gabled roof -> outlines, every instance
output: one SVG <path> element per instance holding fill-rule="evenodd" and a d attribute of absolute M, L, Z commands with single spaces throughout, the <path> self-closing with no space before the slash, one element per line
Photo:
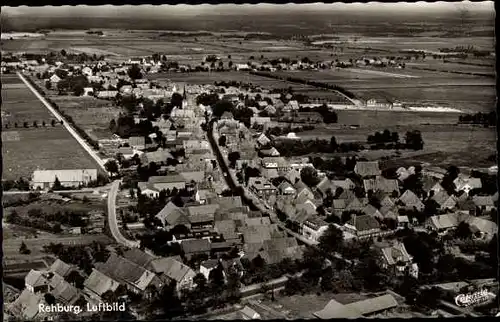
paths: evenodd
<path fill-rule="evenodd" d="M 53 286 L 55 288 L 50 292 L 58 301 L 64 304 L 70 304 L 77 300 L 80 296 L 78 289 L 67 282 L 61 277 Z M 60 275 L 55 274 L 56 277 Z"/>
<path fill-rule="evenodd" d="M 378 222 L 374 217 L 367 215 L 358 216 L 354 214 L 349 222 L 349 224 L 355 227 L 358 232 L 363 231 L 380 228 L 380 224 Z"/>
<path fill-rule="evenodd" d="M 205 178 L 205 172 L 203 171 L 193 171 L 189 172 L 181 172 L 180 174 L 185 180 L 185 182 L 189 182 L 193 181 L 197 183 L 203 182 Z"/>
<path fill-rule="evenodd" d="M 33 173 L 33 182 L 45 182 L 54 183 L 56 176 L 60 182 L 83 182 L 93 179 L 97 178 L 97 169 L 75 169 L 73 170 L 35 170 Z"/>
<path fill-rule="evenodd" d="M 295 189 L 288 181 L 284 180 L 283 180 L 279 186 L 278 185 L 278 189 L 282 192 L 285 192 L 286 190 L 290 190 L 292 189 L 295 193 Z"/>
<path fill-rule="evenodd" d="M 431 224 L 437 229 L 447 229 L 456 227 L 459 223 L 459 219 L 457 214 L 443 214 L 445 215 L 440 215 L 432 216 L 428 219 Z"/>
<path fill-rule="evenodd" d="M 450 197 L 447 193 L 446 191 L 439 191 L 433 195 L 431 199 L 438 203 L 441 207 Z"/>
<path fill-rule="evenodd" d="M 43 295 L 39 294 L 35 294 L 31 292 L 27 289 L 24 289 L 16 300 L 11 304 L 7 306 L 8 311 L 12 313 L 16 317 L 23 320 L 33 320 L 39 313 L 39 304 L 44 302 Z"/>
<path fill-rule="evenodd" d="M 372 190 L 373 192 L 380 191 L 384 192 L 385 193 L 391 193 L 394 191 L 399 192 L 399 189 L 398 180 L 392 179 L 386 179 L 382 177 L 378 177 L 374 179 L 363 180 L 364 187 L 365 191 L 367 191 Z"/>
<path fill-rule="evenodd" d="M 45 277 L 42 272 L 37 270 L 31 269 L 30 271 L 25 278 L 25 284 L 28 285 L 32 286 L 33 288 L 46 285 L 49 285 L 49 282 Z"/>
<path fill-rule="evenodd" d="M 407 207 L 415 207 L 418 209 L 424 208 L 424 205 L 417 195 L 410 190 L 407 190 L 400 196 L 399 201 L 401 202 Z"/>
<path fill-rule="evenodd" d="M 332 299 L 323 309 L 312 314 L 321 319 L 339 319 L 358 318 L 362 317 L 361 312 L 354 307 L 348 307 Z"/>
<path fill-rule="evenodd" d="M 349 178 L 347 178 L 343 180 L 331 180 L 332 183 L 334 187 L 335 188 L 333 192 L 334 194 L 337 187 L 340 187 L 345 190 L 349 190 L 356 186 L 355 185 L 353 181 Z"/>
<path fill-rule="evenodd" d="M 497 233 L 498 233 L 498 228 L 497 224 L 492 221 L 477 217 L 471 216 L 467 221 L 471 227 L 475 227 L 476 228 L 480 231 L 488 234 L 492 236 L 493 235 Z"/>
<path fill-rule="evenodd" d="M 190 267 L 184 264 L 176 259 L 172 257 L 163 258 L 157 259 L 151 262 L 151 266 L 153 271 L 158 274 L 162 273 L 166 276 L 175 281 L 179 283 L 186 278 L 193 278 L 196 274 Z"/>
<path fill-rule="evenodd" d="M 132 248 L 124 253 L 123 252 L 123 257 L 128 260 L 142 267 L 147 268 L 149 263 L 154 259 L 154 257 L 141 250 L 137 248 Z"/>
<path fill-rule="evenodd" d="M 472 201 L 473 199 L 474 204 L 479 207 L 485 206 L 492 207 L 494 206 L 494 202 L 492 196 L 473 196 Z"/>
<path fill-rule="evenodd" d="M 379 176 L 381 173 L 378 162 L 376 161 L 358 161 L 355 166 L 354 171 L 357 174 L 363 177 L 370 176 Z"/>
<path fill-rule="evenodd" d="M 154 217 L 158 218 L 165 226 L 167 224 L 172 226 L 184 224 L 190 224 L 188 217 L 184 209 L 178 207 L 171 201 Z"/>
<path fill-rule="evenodd" d="M 381 217 L 382 215 L 377 208 L 370 204 L 367 204 L 363 210 L 362 210 L 364 214 L 377 217 Z"/>
<path fill-rule="evenodd" d="M 64 262 L 59 259 L 55 259 L 57 260 L 50 266 L 49 271 L 57 274 L 60 276 L 65 277 L 73 270 L 73 267 L 70 265 Z"/>
<path fill-rule="evenodd" d="M 93 268 L 91 275 L 85 280 L 84 285 L 85 289 L 87 289 L 100 296 L 108 291 L 115 291 L 121 283 L 115 280 L 101 272 Z"/>
<path fill-rule="evenodd" d="M 397 264 L 398 261 L 407 262 L 411 261 L 411 257 L 408 253 L 403 243 L 397 241 L 394 245 L 387 247 L 382 248 L 382 254 L 384 258 L 388 265 L 392 265 Z"/>
<path fill-rule="evenodd" d="M 202 252 L 210 252 L 210 242 L 206 239 L 194 239 L 190 240 L 186 240 L 181 243 L 181 247 L 185 254 L 197 253 Z"/>
<path fill-rule="evenodd" d="M 115 254 L 116 253 L 111 253 L 108 259 L 105 263 L 99 263 L 96 265 L 96 269 L 111 277 L 116 280 L 130 284 L 137 288 L 144 290 L 147 286 L 152 281 L 155 276 L 153 273 L 138 265 L 122 257 Z"/>
<path fill-rule="evenodd" d="M 361 199 L 355 198 L 349 203 L 348 203 L 345 209 L 346 210 L 348 211 L 353 210 L 362 210 L 365 206 L 366 205 L 359 200 Z"/>
<path fill-rule="evenodd" d="M 348 304 L 346 306 L 359 312 L 363 315 L 367 315 L 396 307 L 398 306 L 398 303 L 394 297 L 390 294 L 385 295 L 376 297 Z"/>
<path fill-rule="evenodd" d="M 186 179 L 182 176 L 179 174 L 173 174 L 175 175 L 159 176 L 150 176 L 148 182 L 153 184 L 158 183 L 171 183 L 186 182 Z"/>
<path fill-rule="evenodd" d="M 331 181 L 326 177 L 325 177 L 316 185 L 316 189 L 322 193 L 322 194 L 326 194 L 327 190 L 330 189 L 332 190 L 332 193 L 334 193 L 333 188 L 334 190 L 334 187 Z"/>
<path fill-rule="evenodd" d="M 210 201 L 210 203 L 218 204 L 219 205 L 219 209 L 223 210 L 227 209 L 231 209 L 241 207 L 244 205 L 240 196 L 229 196 L 227 197 L 218 197 Z"/>

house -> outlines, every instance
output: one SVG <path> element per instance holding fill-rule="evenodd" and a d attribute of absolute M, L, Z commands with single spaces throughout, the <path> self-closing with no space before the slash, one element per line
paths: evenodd
<path fill-rule="evenodd" d="M 385 295 L 356 302 L 350 303 L 346 305 L 340 303 L 335 300 L 332 300 L 320 311 L 313 313 L 314 316 L 321 319 L 353 319 L 366 317 L 378 313 L 398 307 L 398 303 L 394 297 L 390 294 Z"/>
<path fill-rule="evenodd" d="M 263 133 L 259 135 L 257 139 L 257 144 L 258 142 L 259 146 L 266 146 L 272 141 Z"/>
<path fill-rule="evenodd" d="M 404 243 L 398 242 L 394 242 L 389 246 L 380 248 L 381 254 L 382 266 L 384 269 L 388 269 L 392 271 L 396 274 L 401 274 L 408 270 L 412 263 L 412 257 L 408 253 L 405 247 Z"/>
<path fill-rule="evenodd" d="M 263 157 L 279 157 L 280 155 L 279 151 L 274 147 L 272 147 L 268 149 L 263 149 L 259 150 L 259 154 Z"/>
<path fill-rule="evenodd" d="M 496 223 L 492 221 L 478 217 L 472 216 L 468 217 L 468 218 L 466 222 L 470 225 L 470 227 L 473 232 L 477 232 L 483 239 L 490 240 L 494 235 L 498 233 L 498 227 Z"/>
<path fill-rule="evenodd" d="M 125 286 L 131 291 L 138 294 L 144 294 L 149 285 L 157 288 L 161 288 L 162 284 L 157 276 L 152 272 L 112 252 L 105 263 L 98 263 L 95 265 L 95 269 L 107 276 L 111 277 L 114 280 L 119 282 Z"/>
<path fill-rule="evenodd" d="M 283 195 L 295 195 L 296 191 L 295 189 L 288 181 L 284 180 L 283 181 L 278 187 L 279 192 Z"/>
<path fill-rule="evenodd" d="M 321 197 L 325 197 L 328 193 L 329 192 L 333 195 L 335 192 L 335 188 L 333 184 L 328 177 L 324 177 L 316 186 L 316 190 L 320 195 Z"/>
<path fill-rule="evenodd" d="M 107 90 L 105 91 L 98 91 L 97 94 L 97 98 L 104 99 L 112 99 L 117 97 L 118 91 L 112 90 Z"/>
<path fill-rule="evenodd" d="M 422 211 L 425 207 L 425 206 L 421 200 L 419 199 L 417 195 L 410 190 L 406 190 L 400 197 L 397 202 L 401 204 L 408 209 Z"/>
<path fill-rule="evenodd" d="M 238 311 L 240 316 L 242 320 L 248 320 L 261 319 L 261 315 L 249 306 L 245 306 L 244 308 L 239 311 Z"/>
<path fill-rule="evenodd" d="M 28 289 L 24 289 L 14 302 L 10 304 L 5 303 L 6 310 L 19 320 L 30 321 L 38 320 L 42 320 L 46 314 L 39 309 L 39 304 L 46 304 L 44 300 L 43 294 L 30 292 Z"/>
<path fill-rule="evenodd" d="M 269 117 L 252 116 L 250 119 L 250 123 L 252 127 L 255 123 L 256 124 L 262 125 L 267 124 L 271 122 L 271 118 Z"/>
<path fill-rule="evenodd" d="M 94 89 L 91 87 L 86 87 L 83 89 L 83 93 L 82 96 L 93 96 L 94 94 Z"/>
<path fill-rule="evenodd" d="M 70 305 L 74 304 L 78 301 L 83 299 L 82 295 L 78 289 L 74 286 L 64 280 L 64 278 L 57 274 L 53 274 L 51 277 L 50 282 L 51 289 L 50 293 L 55 297 L 56 301 L 64 305 Z"/>
<path fill-rule="evenodd" d="M 299 103 L 295 100 L 291 100 L 293 101 L 289 101 L 288 104 L 285 105 L 282 110 L 285 111 L 295 111 L 299 110 Z"/>
<path fill-rule="evenodd" d="M 35 170 L 33 173 L 32 180 L 31 184 L 33 189 L 48 189 L 52 187 L 57 177 L 62 186 L 69 187 L 77 187 L 81 185 L 85 185 L 93 181 L 97 180 L 97 169 L 75 169 L 73 170 Z"/>
<path fill-rule="evenodd" d="M 160 191 L 163 190 L 168 190 L 172 191 L 174 188 L 179 189 L 184 189 L 186 186 L 186 179 L 179 174 L 172 174 L 174 175 L 160 176 L 152 176 L 148 179 L 148 183 L 152 185 L 156 189 Z"/>
<path fill-rule="evenodd" d="M 25 280 L 25 285 L 26 289 L 33 293 L 45 293 L 50 291 L 49 282 L 49 281 L 43 272 L 37 270 L 31 269 L 29 273 L 26 275 Z"/>
<path fill-rule="evenodd" d="M 138 150 L 142 150 L 146 148 L 146 141 L 145 137 L 144 137 L 133 136 L 129 138 L 128 142 L 131 147 Z"/>
<path fill-rule="evenodd" d="M 365 206 L 362 211 L 365 215 L 367 215 L 371 216 L 375 218 L 382 218 L 384 217 L 380 211 L 372 205 L 370 204 L 369 204 Z"/>
<path fill-rule="evenodd" d="M 381 192 L 385 194 L 395 195 L 399 195 L 399 189 L 398 180 L 392 179 L 387 179 L 379 176 L 374 179 L 367 179 L 363 180 L 364 189 L 367 195 L 369 191 L 376 192 Z"/>
<path fill-rule="evenodd" d="M 187 212 L 188 218 L 191 224 L 191 228 L 196 228 L 200 229 L 212 228 L 214 223 L 214 219 L 215 213 L 220 206 L 217 204 L 209 204 L 205 205 L 201 205 L 191 206 L 185 208 Z"/>
<path fill-rule="evenodd" d="M 204 260 L 200 265 L 200 273 L 204 275 L 207 280 L 209 280 L 210 273 L 211 271 L 219 266 L 219 261 L 215 259 Z"/>
<path fill-rule="evenodd" d="M 379 176 L 381 175 L 381 170 L 379 169 L 379 165 L 377 161 L 358 161 L 355 166 L 354 171 L 356 174 L 362 177 L 366 177 Z"/>
<path fill-rule="evenodd" d="M 158 198 L 160 193 L 161 192 L 152 185 L 147 182 L 138 182 L 138 188 L 140 191 L 141 195 L 145 195 L 150 198 Z"/>
<path fill-rule="evenodd" d="M 57 85 L 61 80 L 62 82 L 62 78 L 55 74 L 53 75 L 49 78 L 49 80 L 53 87 L 57 86 Z"/>
<path fill-rule="evenodd" d="M 85 66 L 87 67 L 82 68 L 81 72 L 82 72 L 83 75 L 87 76 L 91 76 L 93 75 L 93 71 L 92 68 Z"/>
<path fill-rule="evenodd" d="M 68 264 L 64 262 L 59 259 L 55 259 L 57 260 L 50 266 L 49 271 L 55 273 L 64 278 L 66 278 L 71 272 L 75 270 L 73 266 Z"/>
<path fill-rule="evenodd" d="M 205 181 L 205 172 L 203 171 L 188 171 L 184 172 L 180 172 L 179 175 L 183 177 L 186 180 L 184 181 L 190 183 L 188 182 L 203 183 L 201 182 Z"/>
<path fill-rule="evenodd" d="M 161 258 L 151 261 L 149 265 L 149 269 L 153 272 L 157 274 L 165 277 L 169 280 L 176 282 L 176 290 L 179 291 L 183 289 L 190 289 L 194 287 L 194 282 L 193 280 L 196 274 L 190 267 L 182 263 L 181 258 L 169 257 Z"/>
<path fill-rule="evenodd" d="M 379 235 L 381 231 L 380 229 L 380 225 L 374 217 L 367 215 L 357 216 L 359 215 L 353 215 L 350 221 L 344 225 L 344 229 L 348 232 L 354 235 L 359 238 L 368 238 L 373 237 Z"/>
<path fill-rule="evenodd" d="M 442 190 L 433 195 L 431 198 L 433 200 L 439 205 L 441 210 L 448 209 L 453 209 L 458 204 L 453 196 L 449 196 L 446 191 Z"/>
<path fill-rule="evenodd" d="M 467 194 L 473 189 L 478 189 L 482 188 L 482 183 L 480 178 L 472 178 L 466 177 L 462 175 L 459 175 L 453 182 L 455 186 L 457 191 L 463 191 L 467 193 Z"/>
<path fill-rule="evenodd" d="M 328 223 L 325 222 L 325 221 L 318 217 L 313 215 L 308 218 L 302 223 L 301 230 L 302 235 L 311 240 L 315 242 L 319 242 L 319 239 L 328 228 Z"/>
<path fill-rule="evenodd" d="M 472 200 L 475 206 L 479 208 L 482 212 L 486 211 L 488 212 L 495 208 L 495 204 L 493 199 L 492 196 L 479 196 L 475 195 L 477 196 L 473 196 Z"/>
<path fill-rule="evenodd" d="M 261 166 L 264 168 L 269 169 L 275 169 L 279 171 L 289 171 L 291 167 L 285 159 L 286 158 L 280 157 L 264 157 L 261 162 Z"/>
<path fill-rule="evenodd" d="M 371 98 L 366 101 L 366 105 L 367 107 L 378 108 L 390 109 L 393 107 L 393 103 L 389 101 L 386 99 L 381 98 L 375 99 L 377 98 Z"/>
<path fill-rule="evenodd" d="M 335 188 L 335 189 L 333 192 L 335 193 L 336 188 L 341 188 L 344 190 L 351 190 L 355 188 L 355 184 L 354 183 L 351 179 L 347 178 L 343 180 L 331 180 L 332 183 Z"/>
<path fill-rule="evenodd" d="M 185 210 L 176 206 L 173 202 L 169 201 L 165 206 L 155 217 L 161 222 L 164 227 L 168 228 L 172 228 L 179 225 L 183 225 L 190 230 L 191 226 L 191 223 Z"/>
<path fill-rule="evenodd" d="M 426 220 L 424 225 L 426 229 L 439 232 L 445 232 L 449 230 L 454 229 L 458 226 L 461 217 L 456 213 L 448 214 L 431 216 Z"/>
<path fill-rule="evenodd" d="M 265 196 L 273 195 L 277 194 L 277 189 L 266 179 L 262 177 L 250 177 L 248 182 L 248 186 L 250 190 L 260 197 Z"/>
<path fill-rule="evenodd" d="M 185 257 L 189 260 L 191 258 L 196 255 L 203 255 L 201 254 L 209 255 L 211 249 L 210 245 L 210 241 L 206 239 L 192 239 L 188 240 L 185 240 L 181 242 L 181 248 L 183 252 Z"/>

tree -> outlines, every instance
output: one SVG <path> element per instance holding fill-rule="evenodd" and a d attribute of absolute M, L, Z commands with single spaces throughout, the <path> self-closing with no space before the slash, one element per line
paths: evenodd
<path fill-rule="evenodd" d="M 53 120 L 51 122 L 52 127 L 55 127 L 56 122 L 57 121 Z M 16 122 L 16 124 L 17 124 L 17 123 Z"/>
<path fill-rule="evenodd" d="M 463 222 L 463 221 L 459 223 L 455 231 L 455 236 L 458 238 L 463 239 L 467 239 L 471 238 L 473 233 L 472 232 L 470 226 L 467 222 Z"/>
<path fill-rule="evenodd" d="M 53 189 L 56 190 L 61 190 L 62 186 L 57 176 L 56 175 L 55 180 L 53 185 Z"/>
<path fill-rule="evenodd" d="M 327 229 L 319 239 L 319 247 L 324 251 L 330 253 L 336 252 L 341 249 L 343 242 L 343 232 L 332 224 L 330 224 Z"/>
<path fill-rule="evenodd" d="M 28 122 L 23 122 L 23 126 L 24 128 L 28 128 L 29 126 L 28 127 Z"/>
<path fill-rule="evenodd" d="M 66 49 L 62 49 L 60 52 L 62 56 L 66 56 L 67 54 L 68 53 L 64 50 Z"/>
<path fill-rule="evenodd" d="M 118 163 L 115 161 L 117 160 L 108 160 L 104 165 L 106 170 L 112 174 L 118 174 L 118 168 L 119 170 Z"/>
<path fill-rule="evenodd" d="M 24 242 L 23 240 L 22 242 L 19 249 L 19 253 L 22 254 L 30 254 L 31 252 L 27 247 L 27 246 Z"/>
<path fill-rule="evenodd" d="M 315 168 L 309 166 L 304 168 L 300 171 L 301 180 L 310 187 L 317 185 L 319 183 L 319 179 L 317 171 Z"/>
<path fill-rule="evenodd" d="M 56 300 L 54 296 L 50 293 L 46 293 L 45 292 L 44 297 L 45 300 L 48 305 L 52 305 L 56 303 Z"/>
<path fill-rule="evenodd" d="M 332 136 L 330 140 L 330 146 L 332 150 L 332 151 L 336 151 L 338 147 L 338 146 L 335 136 Z"/>
<path fill-rule="evenodd" d="M 224 100 L 218 100 L 220 101 L 216 102 L 212 109 L 214 117 L 221 117 L 224 112 L 231 112 L 233 109 L 234 108 L 231 102 Z"/>
<path fill-rule="evenodd" d="M 235 167 L 237 160 L 241 159 L 240 158 L 240 153 L 237 151 L 233 151 L 228 154 L 228 159 L 230 162 L 230 167 L 233 168 Z"/>
<path fill-rule="evenodd" d="M 134 64 L 128 69 L 127 73 L 129 77 L 133 80 L 140 79 L 142 79 L 142 72 L 140 67 L 136 64 Z"/>
<path fill-rule="evenodd" d="M 407 148 L 409 148 L 415 150 L 422 150 L 424 145 L 424 142 L 421 135 L 421 132 L 417 130 L 413 130 L 415 131 L 409 131 L 406 133 L 405 140 Z"/>
<path fill-rule="evenodd" d="M 233 62 L 231 61 L 229 61 L 228 66 L 230 68 L 232 68 L 233 64 Z"/>
<path fill-rule="evenodd" d="M 172 106 L 179 108 L 182 107 L 183 100 L 183 96 L 181 94 L 177 93 L 173 93 L 171 99 L 170 104 L 171 102 Z"/>
<path fill-rule="evenodd" d="M 203 274 L 202 273 L 197 273 L 193 279 L 193 281 L 196 286 L 197 290 L 202 290 L 206 287 L 207 281 L 207 280 Z"/>
<path fill-rule="evenodd" d="M 224 274 L 223 269 L 221 265 L 218 265 L 218 266 L 210 271 L 209 276 L 209 280 L 211 284 L 217 288 L 222 286 L 223 284 L 224 286 Z"/>
<path fill-rule="evenodd" d="M 226 137 L 227 136 L 223 135 L 221 136 L 220 136 L 218 140 L 218 144 L 223 147 L 227 146 L 226 145 Z"/>
<path fill-rule="evenodd" d="M 33 127 L 38 128 L 38 126 L 37 121 L 34 121 L 33 123 Z"/>

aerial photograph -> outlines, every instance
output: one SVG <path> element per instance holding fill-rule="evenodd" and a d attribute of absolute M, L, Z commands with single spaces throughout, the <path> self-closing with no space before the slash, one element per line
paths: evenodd
<path fill-rule="evenodd" d="M 495 10 L 493 1 L 383 3 L 237 4 L 1 7 L 1 92 L 3 321 L 218 320 L 257 320 L 486 317 L 500 316 L 499 293 Z"/>

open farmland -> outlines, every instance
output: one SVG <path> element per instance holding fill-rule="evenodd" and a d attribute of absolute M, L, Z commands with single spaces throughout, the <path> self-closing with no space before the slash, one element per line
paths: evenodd
<path fill-rule="evenodd" d="M 2 112 L 8 114 L 6 122 L 10 122 L 10 127 L 2 131 L 2 139 L 6 138 L 2 145 L 3 165 L 2 180 L 8 179 L 29 178 L 35 169 L 62 169 L 97 168 L 95 163 L 90 157 L 64 128 L 58 124 L 53 128 L 49 123 L 54 118 L 41 102 L 37 100 L 33 93 L 26 86 L 25 89 L 2 89 Z M 16 74 L 2 77 L 2 81 L 9 78 L 17 78 Z M 28 122 L 28 128 L 23 127 L 23 122 Z M 19 123 L 18 128 L 14 129 L 14 123 Z M 38 128 L 33 126 L 33 121 L 37 122 Z M 41 125 L 44 120 L 47 126 Z M 14 133 L 9 134 L 12 130 Z"/>
<path fill-rule="evenodd" d="M 390 100 L 398 100 L 406 103 L 435 105 L 452 107 L 466 111 L 476 111 L 489 112 L 494 108 L 496 94 L 495 89 L 495 80 L 489 78 L 430 71 L 414 70 L 407 68 L 403 70 L 399 70 L 392 68 L 376 69 L 381 73 L 377 73 L 372 69 L 367 69 L 365 74 L 361 68 L 357 68 L 354 72 L 350 69 L 341 69 L 321 71 L 284 71 L 275 73 L 285 77 L 299 77 L 303 79 L 318 81 L 338 85 L 352 92 L 359 97 L 364 99 L 375 98 L 386 98 Z M 390 76 L 392 73 L 399 75 L 406 75 L 411 77 Z"/>

